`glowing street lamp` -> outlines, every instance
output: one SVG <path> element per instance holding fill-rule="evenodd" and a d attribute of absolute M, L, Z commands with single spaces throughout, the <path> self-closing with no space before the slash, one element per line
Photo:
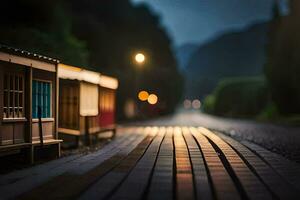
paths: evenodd
<path fill-rule="evenodd" d="M 136 116 L 138 116 L 139 112 L 139 104 L 137 100 L 143 101 L 147 101 L 149 96 L 148 92 L 144 91 L 137 92 L 139 91 L 139 82 L 140 70 L 137 68 L 142 67 L 146 59 L 144 54 L 140 52 L 137 52 L 134 56 L 133 58 L 136 65 L 140 67 L 135 67 L 134 72 L 135 86 L 134 84 L 136 94 L 138 95 L 138 99 L 137 98 L 135 102 L 136 104 Z"/>
<path fill-rule="evenodd" d="M 192 104 L 191 100 L 187 99 L 185 101 L 184 99 L 183 105 L 185 109 L 190 109 L 192 105 Z"/>
<path fill-rule="evenodd" d="M 135 61 L 139 64 L 143 64 L 144 63 L 146 58 L 145 59 L 145 55 L 141 53 L 137 53 L 135 56 Z"/>
<path fill-rule="evenodd" d="M 201 104 L 200 100 L 196 99 L 194 101 L 193 99 L 192 106 L 194 109 L 200 109 L 201 105 Z"/>
<path fill-rule="evenodd" d="M 140 91 L 138 95 L 138 98 L 142 101 L 147 101 L 148 97 L 149 97 L 149 93 L 146 91 Z"/>
<path fill-rule="evenodd" d="M 157 95 L 153 94 L 151 94 L 149 95 L 147 100 L 149 104 L 154 105 L 158 102 L 158 98 Z"/>

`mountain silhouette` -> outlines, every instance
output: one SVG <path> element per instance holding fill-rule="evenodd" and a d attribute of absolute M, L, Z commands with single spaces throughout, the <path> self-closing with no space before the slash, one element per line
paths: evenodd
<path fill-rule="evenodd" d="M 175 54 L 176 52 L 176 56 L 178 63 L 178 67 L 179 65 L 180 69 L 185 69 L 187 66 L 191 57 L 195 52 L 198 48 L 199 45 L 190 43 L 189 43 L 182 45 L 177 48 Z"/>
<path fill-rule="evenodd" d="M 254 76 L 261 75 L 263 72 L 263 67 L 266 59 L 265 55 L 269 23 L 261 23 L 252 26 L 245 30 L 226 33 L 211 41 L 197 48 L 191 56 L 184 70 L 186 81 L 185 98 L 202 98 L 211 93 L 217 84 L 222 78 L 229 77 Z"/>

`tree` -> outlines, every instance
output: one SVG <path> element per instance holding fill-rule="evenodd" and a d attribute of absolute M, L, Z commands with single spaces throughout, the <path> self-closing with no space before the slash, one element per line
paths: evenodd
<path fill-rule="evenodd" d="M 145 4 L 134 7 L 128 0 L 121 0 L 99 1 L 95 0 L 87 1 L 74 0 L 76 1 L 69 1 L 69 9 L 71 10 L 73 21 L 73 33 L 81 40 L 85 41 L 90 52 L 89 62 L 93 69 L 111 75 L 116 76 L 120 81 L 119 96 L 119 108 L 123 110 L 124 103 L 127 98 L 137 98 L 134 90 L 136 82 L 134 77 L 138 72 L 138 84 L 140 88 L 158 94 L 161 103 L 162 113 L 168 113 L 173 111 L 181 96 L 182 90 L 182 77 L 177 68 L 177 64 L 171 49 L 171 42 L 161 26 L 159 17 L 153 14 Z M 143 51 L 147 57 L 147 61 L 142 69 L 135 69 L 136 67 L 132 60 L 134 54 L 138 51 Z"/>
<path fill-rule="evenodd" d="M 177 68 L 177 64 L 171 49 L 171 42 L 160 24 L 160 20 L 158 16 L 154 15 L 146 5 L 134 6 L 127 0 L 107 0 L 103 1 L 95 0 L 84 1 L 80 0 L 46 0 L 42 1 L 36 0 L 4 0 L 1 5 L 4 12 L 0 13 L 2 24 L 0 28 L 0 35 L 2 43 L 59 59 L 64 63 L 77 66 L 91 69 L 109 75 L 116 76 L 120 82 L 120 87 L 118 90 L 118 105 L 120 117 L 123 118 L 123 106 L 127 98 L 137 98 L 134 89 L 136 68 L 132 60 L 134 54 L 138 51 L 143 51 L 147 57 L 147 61 L 142 70 L 138 71 L 138 84 L 141 89 L 145 89 L 159 95 L 159 104 L 158 106 L 163 114 L 169 113 L 173 111 L 181 96 L 182 90 L 182 78 Z"/>
<path fill-rule="evenodd" d="M 16 0 L 12 1 L 3 1 L 3 11 L 0 16 L 2 20 L 0 31 L 1 42 L 7 45 L 27 50 L 59 59 L 70 64 L 82 66 L 87 65 L 87 59 L 88 53 L 83 42 L 74 37 L 71 32 L 71 23 L 70 18 L 66 13 L 63 6 L 63 2 L 59 0 L 52 1 L 48 0 L 42 2 L 37 0 Z"/>
<path fill-rule="evenodd" d="M 300 28 L 299 17 L 300 5 L 299 1 L 291 1 L 291 12 L 288 16 L 282 17 L 278 14 L 279 9 L 275 8 L 275 17 L 270 33 L 271 38 L 269 46 L 268 59 L 265 69 L 266 76 L 272 93 L 272 98 L 278 107 L 281 114 L 293 114 L 300 113 L 300 65 L 299 52 L 300 54 L 300 39 L 298 35 Z"/>

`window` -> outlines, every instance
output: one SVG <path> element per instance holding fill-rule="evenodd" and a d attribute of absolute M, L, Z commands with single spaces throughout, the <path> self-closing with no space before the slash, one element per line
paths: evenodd
<path fill-rule="evenodd" d="M 51 116 L 51 83 L 49 82 L 43 81 L 33 80 L 32 89 L 32 117 L 34 118 L 38 118 L 38 107 L 40 107 L 42 112 L 42 118 L 50 118 Z"/>
<path fill-rule="evenodd" d="M 4 94 L 3 117 L 4 119 L 13 118 L 24 118 L 24 76 L 19 74 L 4 74 Z"/>

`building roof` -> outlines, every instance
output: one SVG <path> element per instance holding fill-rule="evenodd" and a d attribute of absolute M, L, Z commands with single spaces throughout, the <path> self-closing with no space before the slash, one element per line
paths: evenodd
<path fill-rule="evenodd" d="M 111 89 L 117 89 L 118 87 L 118 80 L 115 78 L 104 75 L 102 75 L 101 74 L 100 79 L 99 85 L 102 87 L 103 87 Z"/>
<path fill-rule="evenodd" d="M 64 79 L 66 79 L 75 80 L 88 82 L 93 84 L 97 84 L 103 87 L 111 89 L 117 89 L 118 87 L 118 80 L 115 78 L 100 74 L 100 73 L 87 70 L 77 67 L 71 66 L 64 64 L 60 63 L 58 66 L 58 77 Z"/>
<path fill-rule="evenodd" d="M 23 50 L 17 48 L 11 47 L 1 44 L 0 45 L 0 51 L 10 54 L 14 54 L 15 55 L 38 60 L 50 63 L 57 64 L 60 62 L 58 59 L 54 59 L 49 57 L 38 54 L 33 53 Z"/>

